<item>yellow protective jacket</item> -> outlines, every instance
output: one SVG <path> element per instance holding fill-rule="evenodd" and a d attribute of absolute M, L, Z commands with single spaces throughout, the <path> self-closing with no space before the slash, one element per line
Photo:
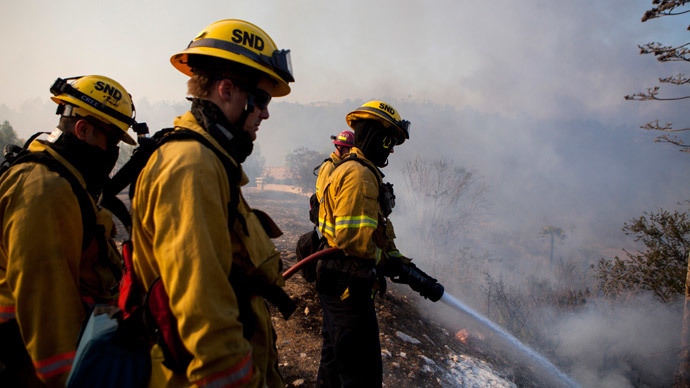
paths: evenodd
<path fill-rule="evenodd" d="M 277 358 L 269 312 L 261 297 L 252 297 L 251 305 L 255 320 L 254 335 L 248 340 L 244 338 L 236 293 L 229 281 L 231 271 L 238 270 L 263 279 L 266 283 L 281 286 L 285 283 L 281 275 L 279 254 L 238 189 L 233 191 L 223 165 L 214 152 L 196 140 L 180 140 L 166 143 L 155 151 L 139 176 L 133 201 L 133 261 L 138 278 L 147 289 L 159 276 L 169 297 L 171 310 L 177 321 L 177 328 L 184 346 L 194 356 L 184 375 L 174 373 L 162 365 L 162 352 L 156 345 L 152 351 L 153 365 L 151 387 L 187 387 L 191 386 L 236 387 L 278 387 L 283 385 L 277 369 Z M 228 156 L 218 143 L 198 124 L 190 111 L 174 120 L 175 129 L 188 129 L 202 134 L 209 142 Z M 228 221 L 231 191 L 240 194 L 238 210 L 246 221 L 247 235 L 238 220 L 229 230 Z M 246 184 L 248 178 L 243 174 L 242 184 Z"/>
<path fill-rule="evenodd" d="M 320 200 L 319 213 L 319 226 L 322 233 L 327 239 L 329 246 L 341 248 L 346 255 L 369 259 L 374 259 L 376 264 L 388 257 L 398 258 L 407 263 L 411 260 L 400 253 L 395 244 L 395 234 L 393 225 L 391 220 L 384 217 L 379 204 L 379 185 L 382 179 L 381 175 L 355 161 L 345 161 L 342 165 L 336 164 L 324 184 L 323 196 Z M 353 147 L 347 157 L 357 157 L 369 165 L 375 167 L 364 155 L 360 149 Z"/>
<path fill-rule="evenodd" d="M 381 258 L 381 253 L 386 247 L 388 243 L 385 223 L 378 200 L 379 194 L 379 187 L 382 177 L 365 166 L 355 161 L 342 162 L 331 174 L 324 189 L 324 195 L 319 207 L 319 228 L 331 247 L 337 247 L 349 256 L 355 256 L 366 259 L 372 259 L 378 262 Z M 357 157 L 373 167 L 372 163 L 366 159 L 362 151 L 353 146 L 350 153 L 350 157 Z"/>
<path fill-rule="evenodd" d="M 36 375 L 50 387 L 64 387 L 71 368 L 81 327 L 87 314 L 85 304 L 115 301 L 112 292 L 118 282 L 108 266 L 98 260 L 98 250 L 88 249 L 82 253 L 82 218 L 78 201 L 69 182 L 40 163 L 26 162 L 11 167 L 0 179 L 0 220 L 2 224 L 0 231 L 0 324 L 16 318 L 25 347 L 32 360 Z M 82 176 L 74 167 L 47 145 L 34 140 L 30 146 L 31 151 L 46 151 L 63 165 L 86 187 Z M 112 214 L 104 209 L 97 209 L 92 200 L 98 223 L 104 227 L 107 236 L 111 237 L 114 232 Z M 111 262 L 121 264 L 120 255 L 110 239 L 108 245 L 108 257 Z"/>
<path fill-rule="evenodd" d="M 342 158 L 338 157 L 335 152 L 332 152 L 329 160 L 325 160 L 321 165 L 317 174 L 316 189 L 316 194 L 318 201 L 321 201 L 322 196 L 322 188 L 324 188 L 330 175 L 335 168 L 342 160 Z"/>

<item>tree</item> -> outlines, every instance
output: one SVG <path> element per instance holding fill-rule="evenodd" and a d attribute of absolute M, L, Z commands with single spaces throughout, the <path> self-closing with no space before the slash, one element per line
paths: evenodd
<path fill-rule="evenodd" d="M 455 165 L 453 161 L 444 158 L 435 160 L 420 158 L 416 158 L 406 162 L 403 168 L 404 181 L 407 189 L 403 194 L 397 195 L 405 207 L 405 212 L 413 217 L 410 227 L 423 243 L 428 245 L 430 257 L 435 257 L 437 252 L 446 254 L 448 249 L 457 251 L 459 239 L 465 231 L 467 226 L 479 221 L 482 212 L 485 208 L 484 192 L 488 189 L 476 172 Z"/>
<path fill-rule="evenodd" d="M 295 184 L 306 193 L 311 193 L 315 191 L 316 180 L 315 169 L 330 155 L 327 153 L 310 150 L 304 147 L 299 147 L 286 156 L 286 162 L 288 167 L 293 171 Z"/>
<path fill-rule="evenodd" d="M 253 151 L 251 155 L 242 163 L 242 167 L 245 173 L 248 177 L 250 181 L 249 185 L 255 185 L 255 178 L 261 177 L 263 172 L 265 163 L 265 159 L 262 155 L 259 145 L 255 143 Z"/>
<path fill-rule="evenodd" d="M 644 212 L 642 216 L 625 223 L 622 229 L 626 235 L 634 235 L 634 241 L 642 243 L 645 247 L 643 251 L 631 252 L 625 249 L 626 259 L 616 256 L 612 259 L 601 258 L 596 265 L 595 275 L 598 287 L 607 296 L 619 297 L 637 293 L 644 290 L 650 291 L 659 301 L 668 302 L 676 300 L 684 293 L 690 246 L 690 220 L 688 213 L 676 211 L 672 213 L 661 209 L 654 213 Z"/>
<path fill-rule="evenodd" d="M 653 54 L 659 62 L 690 62 L 689 42 L 673 45 L 667 45 L 657 42 L 651 42 L 640 46 L 640 54 Z M 654 142 L 666 142 L 678 146 L 682 152 L 690 152 L 690 146 L 673 133 L 690 131 L 690 127 L 680 128 L 674 128 L 672 121 L 661 125 L 657 119 L 640 127 L 644 129 L 665 132 L 656 138 Z M 681 10 L 690 0 L 653 0 L 651 4 L 658 5 L 646 11 L 642 18 L 642 22 L 653 19 L 684 14 L 690 12 L 688 9 Z M 666 101 L 690 99 L 690 94 L 678 97 L 659 97 L 661 86 L 654 86 L 646 91 L 624 96 L 626 100 L 647 101 L 651 100 L 658 101 Z M 690 86 L 690 78 L 682 73 L 670 76 L 659 78 L 659 83 L 678 86 Z"/>
<path fill-rule="evenodd" d="M 550 259 L 549 263 L 551 268 L 553 265 L 554 246 L 556 238 L 560 241 L 565 240 L 566 236 L 562 228 L 550 225 L 544 227 L 539 235 L 550 240 Z"/>
<path fill-rule="evenodd" d="M 6 119 L 0 126 L 0 151 L 4 150 L 4 147 L 9 144 L 21 145 L 21 140 L 17 136 L 13 128 Z"/>

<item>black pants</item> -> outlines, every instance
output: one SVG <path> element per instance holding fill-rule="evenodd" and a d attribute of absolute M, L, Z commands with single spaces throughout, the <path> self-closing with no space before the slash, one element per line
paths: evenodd
<path fill-rule="evenodd" d="M 37 378 L 32 361 L 23 343 L 16 320 L 13 319 L 0 325 L 0 387 L 23 387 L 27 388 L 40 387 L 44 387 L 44 384 Z"/>
<path fill-rule="evenodd" d="M 382 384 L 382 372 L 381 349 L 379 339 L 379 332 L 373 300 L 370 294 L 352 295 L 343 301 L 336 295 L 332 296 L 320 293 L 319 297 L 323 311 L 323 318 L 322 337 L 323 341 L 321 358 L 317 378 L 317 388 L 358 388 L 375 387 L 380 388 Z"/>

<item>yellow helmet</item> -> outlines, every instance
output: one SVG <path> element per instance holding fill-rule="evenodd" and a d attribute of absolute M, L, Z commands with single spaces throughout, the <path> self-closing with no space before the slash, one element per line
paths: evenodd
<path fill-rule="evenodd" d="M 294 82 L 290 54 L 290 50 L 278 50 L 273 40 L 262 30 L 254 24 L 240 20 L 229 19 L 216 22 L 208 26 L 193 39 L 185 50 L 172 56 L 170 60 L 173 66 L 186 75 L 192 77 L 192 71 L 188 64 L 188 58 L 189 54 L 217 57 L 248 66 L 258 70 L 277 83 L 271 93 L 272 97 L 284 96 L 290 93 L 289 82 Z"/>
<path fill-rule="evenodd" d="M 57 110 L 61 115 L 64 110 L 64 105 L 72 106 L 71 113 L 84 117 L 91 116 L 101 121 L 114 126 L 121 130 L 121 140 L 132 145 L 136 145 L 136 141 L 126 132 L 131 125 L 138 125 L 134 119 L 134 108 L 131 97 L 121 84 L 105 76 L 90 75 L 63 79 L 58 78 L 49 90 L 53 95 L 52 100 L 62 106 Z"/>
<path fill-rule="evenodd" d="M 405 140 L 409 138 L 410 122 L 406 120 L 402 120 L 398 112 L 390 105 L 381 101 L 369 101 L 354 111 L 350 112 L 346 117 L 347 124 L 354 129 L 353 122 L 362 119 L 371 119 L 376 120 L 388 128 L 395 128 L 398 134 L 398 145 L 402 144 Z"/>

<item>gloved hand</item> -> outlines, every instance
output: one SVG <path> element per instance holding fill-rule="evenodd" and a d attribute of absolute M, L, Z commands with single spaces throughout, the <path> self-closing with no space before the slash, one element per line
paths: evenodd
<path fill-rule="evenodd" d="M 384 276 L 390 277 L 391 279 L 394 277 L 400 276 L 402 270 L 403 262 L 400 257 L 391 257 L 386 255 L 376 267 L 378 273 Z"/>
<path fill-rule="evenodd" d="M 411 263 L 403 264 L 399 267 L 399 274 L 391 277 L 392 282 L 407 284 L 425 298 L 429 299 L 434 302 L 440 300 L 444 293 L 444 287 L 434 278 L 428 275 Z"/>

